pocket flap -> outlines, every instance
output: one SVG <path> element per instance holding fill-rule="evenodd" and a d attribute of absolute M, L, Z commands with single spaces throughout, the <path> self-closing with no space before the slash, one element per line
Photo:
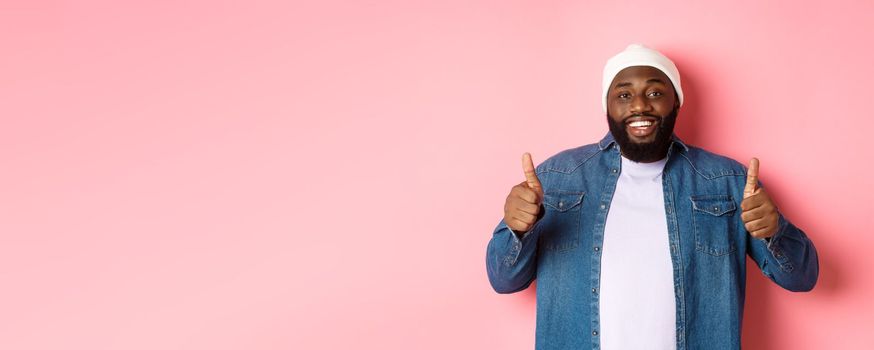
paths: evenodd
<path fill-rule="evenodd" d="M 577 206 L 582 202 L 585 192 L 554 191 L 544 192 L 544 205 L 550 207 L 555 210 L 561 211 L 561 212 L 569 210 Z"/>
<path fill-rule="evenodd" d="M 731 195 L 702 195 L 700 196 L 693 196 L 690 198 L 693 205 L 693 209 L 710 214 L 710 215 L 719 216 L 732 212 L 736 210 L 736 205 Z"/>

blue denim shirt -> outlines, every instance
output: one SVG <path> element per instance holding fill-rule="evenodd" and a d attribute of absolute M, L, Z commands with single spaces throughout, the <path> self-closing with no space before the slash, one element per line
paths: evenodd
<path fill-rule="evenodd" d="M 810 291 L 818 278 L 818 258 L 813 243 L 804 233 L 780 214 L 778 232 L 769 239 L 754 239 L 746 230 L 740 216 L 747 169 L 737 161 L 685 144 L 674 135 L 663 174 L 663 189 L 676 301 L 676 336 L 678 349 L 739 349 L 745 289 L 746 263 L 745 254 L 749 255 L 768 278 L 789 291 Z M 598 143 L 562 151 L 537 166 L 535 171 L 544 188 L 543 215 L 521 239 L 501 220 L 488 244 L 486 256 L 487 275 L 493 288 L 499 293 L 513 293 L 526 289 L 536 278 L 536 349 L 599 349 L 599 288 L 601 265 L 601 250 L 606 220 L 620 171 L 620 152 L 610 133 Z"/>

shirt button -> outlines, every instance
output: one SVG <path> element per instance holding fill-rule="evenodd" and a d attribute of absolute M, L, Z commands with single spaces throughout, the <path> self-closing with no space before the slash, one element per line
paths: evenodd
<path fill-rule="evenodd" d="M 614 173 L 617 173 L 618 171 L 618 170 L 614 168 L 613 170 L 612 168 L 612 172 Z"/>
<path fill-rule="evenodd" d="M 597 289 L 596 291 L 596 288 L 592 288 L 592 293 L 596 293 Z"/>
<path fill-rule="evenodd" d="M 597 331 L 593 331 L 592 334 L 593 336 L 597 336 L 598 332 Z"/>
<path fill-rule="evenodd" d="M 666 207 L 666 211 L 669 215 L 672 211 L 671 207 Z"/>
<path fill-rule="evenodd" d="M 601 209 L 605 209 L 607 207 L 603 204 L 601 204 L 600 207 Z"/>
<path fill-rule="evenodd" d="M 563 202 L 559 202 L 559 207 L 562 208 L 563 206 Z"/>
<path fill-rule="evenodd" d="M 593 248 L 595 250 L 593 251 L 597 251 L 595 252 L 599 251 L 599 246 L 598 248 L 597 246 Z"/>

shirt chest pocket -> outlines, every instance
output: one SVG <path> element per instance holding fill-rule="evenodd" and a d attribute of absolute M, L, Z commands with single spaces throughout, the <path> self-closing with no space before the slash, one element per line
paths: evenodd
<path fill-rule="evenodd" d="M 699 195 L 690 197 L 692 204 L 692 217 L 697 251 L 716 256 L 720 256 L 732 253 L 736 250 L 736 244 L 734 238 L 736 234 L 735 215 L 737 208 L 731 195 Z"/>
<path fill-rule="evenodd" d="M 542 237 L 546 249 L 552 251 L 563 251 L 570 250 L 579 246 L 580 238 L 581 202 L 582 204 L 585 192 L 561 191 L 548 191 L 544 193 L 543 203 L 546 211 L 544 219 L 548 223 L 547 228 Z"/>

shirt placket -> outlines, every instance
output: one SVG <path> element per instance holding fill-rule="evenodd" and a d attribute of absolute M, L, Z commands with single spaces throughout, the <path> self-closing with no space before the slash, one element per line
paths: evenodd
<path fill-rule="evenodd" d="M 607 216 L 617 184 L 621 168 L 619 148 L 614 146 L 608 158 L 608 171 L 604 189 L 600 198 L 593 231 L 591 254 L 591 272 L 590 283 L 592 295 L 590 308 L 591 312 L 591 325 L 592 349 L 600 349 L 600 312 L 599 305 L 601 265 L 601 253 Z"/>

